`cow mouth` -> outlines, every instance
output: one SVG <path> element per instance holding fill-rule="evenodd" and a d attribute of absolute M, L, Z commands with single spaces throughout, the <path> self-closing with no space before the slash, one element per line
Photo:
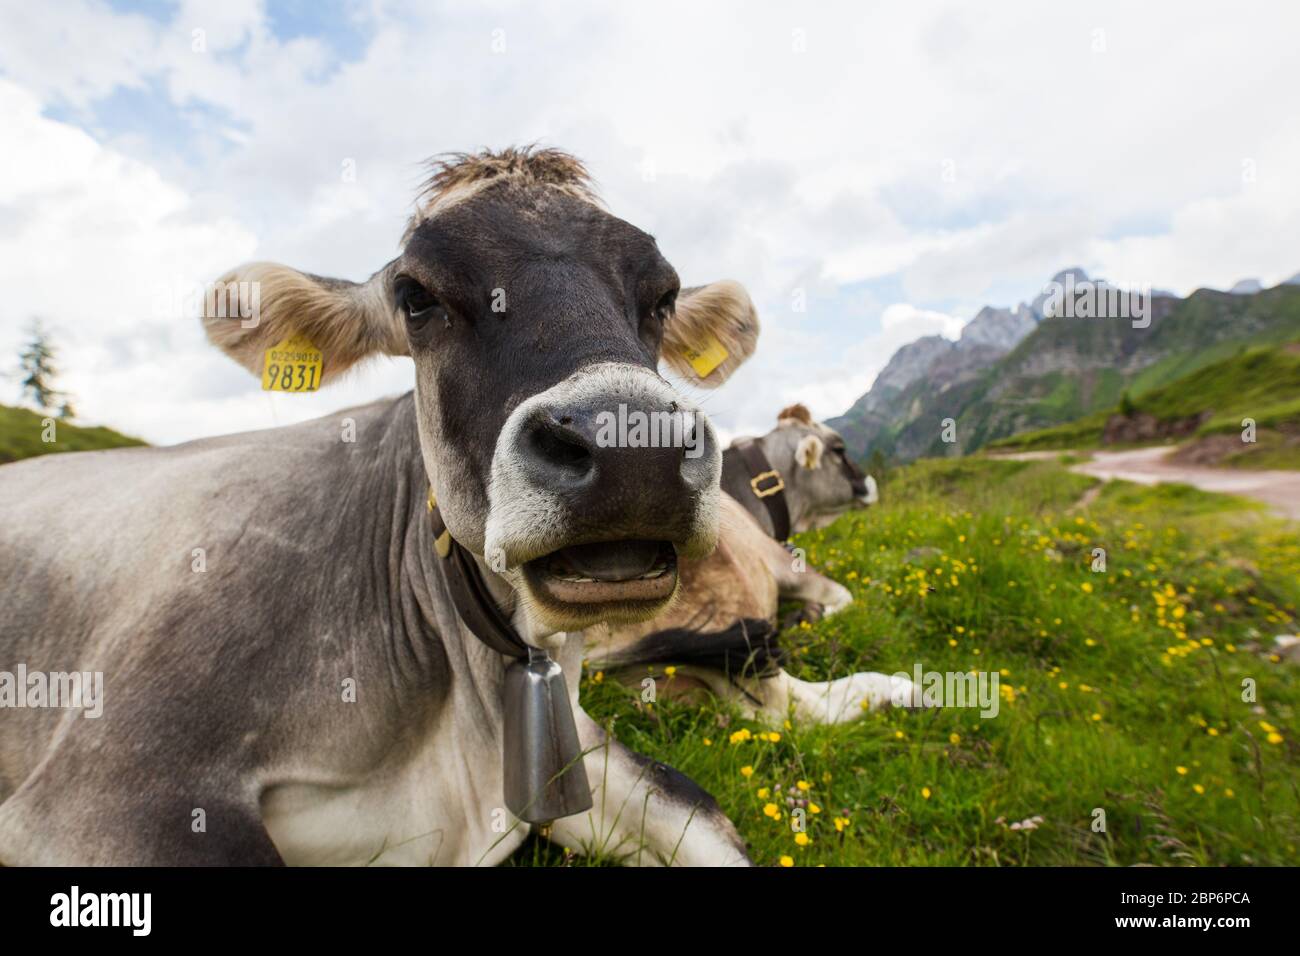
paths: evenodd
<path fill-rule="evenodd" d="M 638 607 L 654 609 L 671 599 L 678 582 L 677 558 L 674 546 L 666 541 L 626 540 L 568 546 L 523 564 L 524 576 L 535 598 L 544 604 L 572 609 L 594 610 L 600 606 L 620 606 L 630 611 Z"/>

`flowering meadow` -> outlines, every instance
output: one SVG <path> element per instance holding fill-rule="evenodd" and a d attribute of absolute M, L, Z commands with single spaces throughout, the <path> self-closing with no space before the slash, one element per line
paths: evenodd
<path fill-rule="evenodd" d="M 864 713 L 858 721 L 833 726 L 761 725 L 716 702 L 642 701 L 640 688 L 588 668 L 581 691 L 587 711 L 629 746 L 683 771 L 716 797 L 761 865 L 1271 865 L 1300 863 L 1300 664 L 1275 638 L 1296 633 L 1300 588 L 1300 531 L 1247 502 L 1176 485 L 1105 484 L 1067 471 L 1062 462 L 967 459 L 919 462 L 889 477 L 879 506 L 844 516 L 827 529 L 798 537 L 809 564 L 851 588 L 856 603 L 836 616 L 792 627 L 783 636 L 791 674 L 819 681 L 861 670 L 997 673 L 999 710 L 993 717 L 963 706 Z M 612 862 L 617 853 L 582 859 L 534 838 L 515 856 L 516 863 L 575 864 Z"/>

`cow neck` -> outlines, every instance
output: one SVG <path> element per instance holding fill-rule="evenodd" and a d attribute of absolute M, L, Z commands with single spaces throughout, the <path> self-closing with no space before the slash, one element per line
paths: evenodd
<path fill-rule="evenodd" d="M 531 647 L 523 640 L 495 601 L 472 554 L 452 538 L 438 507 L 431 488 L 427 496 L 435 551 L 442 562 L 445 577 L 458 614 L 467 627 L 482 643 L 505 656 L 517 659 L 528 659 Z"/>
<path fill-rule="evenodd" d="M 780 472 L 773 467 L 765 454 L 759 441 L 754 439 L 746 439 L 733 445 L 724 452 L 724 468 L 729 464 L 738 465 L 746 477 L 745 487 L 729 489 L 735 497 L 739 497 L 746 509 L 752 512 L 756 504 L 766 511 L 771 523 L 775 540 L 784 543 L 791 533 L 791 521 L 789 507 L 785 492 L 785 484 Z"/>
<path fill-rule="evenodd" d="M 562 670 L 545 650 L 525 643 L 495 602 L 474 556 L 451 536 L 430 487 L 428 505 L 435 551 L 439 558 L 457 615 L 474 636 L 489 648 L 509 658 L 502 686 L 503 702 L 502 750 L 503 794 L 506 807 L 521 821 L 547 825 L 553 820 L 590 810 L 593 803 L 570 697 Z"/>

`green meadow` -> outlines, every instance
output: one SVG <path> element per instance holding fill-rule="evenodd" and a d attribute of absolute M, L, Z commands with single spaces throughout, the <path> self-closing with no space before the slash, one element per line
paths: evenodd
<path fill-rule="evenodd" d="M 144 445 L 143 441 L 101 426 L 88 427 L 75 425 L 63 420 L 56 420 L 26 408 L 0 405 L 0 464 L 44 454 L 71 451 L 86 451 Z M 53 422 L 52 428 L 46 425 L 46 421 Z M 47 436 L 55 440 L 46 442 Z"/>
<path fill-rule="evenodd" d="M 1130 414 L 1145 413 L 1168 424 L 1210 413 L 1195 431 L 1195 438 L 1240 433 L 1247 417 L 1256 423 L 1257 433 L 1254 444 L 1238 446 L 1243 450 L 1225 455 L 1220 463 L 1226 467 L 1300 469 L 1300 343 L 1292 342 L 1284 345 L 1242 346 L 1230 356 L 1204 366 L 1180 378 L 1145 391 L 1135 390 L 1128 399 Z M 1102 434 L 1109 419 L 1125 410 L 1118 404 L 1061 425 L 1021 433 L 989 443 L 990 450 L 1092 449 L 1104 447 Z"/>
<path fill-rule="evenodd" d="M 718 704 L 642 703 L 638 693 L 589 669 L 581 690 L 585 709 L 628 746 L 684 771 L 712 793 L 738 827 L 758 865 L 1271 865 L 1300 863 L 1300 748 L 1297 744 L 1300 666 L 1275 654 L 1274 636 L 1293 633 L 1300 592 L 1300 534 L 1248 502 L 1172 484 L 1150 488 L 1070 474 L 1059 462 L 967 459 L 919 462 L 892 475 L 882 490 L 883 503 L 798 539 L 811 564 L 853 589 L 856 604 L 839 615 L 786 632 L 790 671 L 803 679 L 822 680 L 860 670 L 998 673 L 999 713 L 986 719 L 970 708 L 887 710 L 839 726 L 761 726 Z M 612 857 L 579 858 L 534 837 L 512 858 L 515 864 L 608 864 Z M 1105 550 L 1105 570 L 1094 570 L 1096 548 Z"/>

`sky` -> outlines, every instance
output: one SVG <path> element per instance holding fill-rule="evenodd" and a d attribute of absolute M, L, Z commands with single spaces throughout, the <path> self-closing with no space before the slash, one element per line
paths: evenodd
<path fill-rule="evenodd" d="M 313 273 L 362 280 L 393 257 L 430 155 L 538 141 L 584 158 L 610 211 L 653 234 L 687 285 L 734 277 L 750 290 L 765 327 L 756 356 L 719 390 L 691 392 L 726 437 L 769 430 L 780 407 L 802 400 L 820 418 L 841 414 L 867 388 L 898 346 L 928 333 L 954 337 L 980 307 L 1030 300 L 1060 268 L 1079 267 L 1113 282 L 1189 292 L 1254 277 L 1271 286 L 1300 271 L 1300 5 L 1292 3 L 803 3 L 391 2 L 0 2 L 0 403 L 18 401 L 17 353 L 33 318 L 50 328 L 82 423 L 103 423 L 159 443 L 296 422 L 412 387 L 410 359 L 377 359 L 335 386 L 307 395 L 271 393 L 204 340 L 193 292 L 240 262 L 269 258 Z"/>

